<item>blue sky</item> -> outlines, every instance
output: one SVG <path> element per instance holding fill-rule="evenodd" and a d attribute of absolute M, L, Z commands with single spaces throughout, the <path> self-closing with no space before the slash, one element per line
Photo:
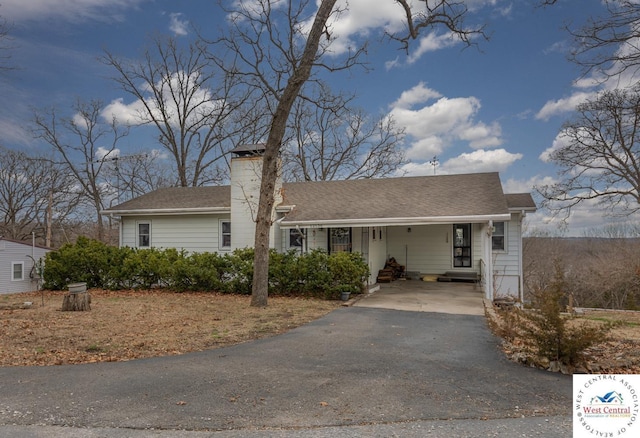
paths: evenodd
<path fill-rule="evenodd" d="M 332 88 L 357 92 L 360 106 L 375 114 L 391 114 L 408 134 L 405 147 L 411 163 L 403 170 L 409 175 L 433 174 L 432 157 L 438 156 L 438 174 L 499 171 L 507 192 L 532 191 L 532 185 L 552 182 L 556 176 L 556 167 L 544 160 L 545 152 L 553 148 L 562 123 L 570 116 L 572 106 L 596 89 L 583 86 L 578 68 L 565 59 L 571 38 L 562 27 L 567 24 L 581 25 L 588 16 L 600 16 L 604 10 L 599 0 L 560 0 L 557 6 L 536 9 L 530 0 L 471 0 L 469 23 L 486 23 L 490 41 L 479 41 L 479 48 L 463 48 L 445 35 L 426 33 L 412 45 L 409 55 L 398 49 L 398 44 L 380 39 L 381 28 L 395 29 L 401 21 L 401 12 L 393 0 L 349 0 L 350 11 L 334 26 L 339 35 L 335 50 L 363 37 L 370 39 L 370 50 L 366 59 L 372 71 L 359 70 L 330 77 Z M 12 64 L 18 69 L 0 74 L 0 141 L 4 146 L 26 150 L 46 150 L 45 146 L 36 142 L 29 131 L 33 108 L 57 107 L 61 112 L 68 112 L 75 99 L 100 99 L 107 104 L 121 98 L 127 106 L 135 103 L 109 80 L 113 72 L 97 60 L 105 49 L 120 57 L 139 57 L 149 34 L 171 34 L 184 39 L 193 38 L 192 24 L 206 32 L 223 24 L 223 15 L 213 0 L 1 0 L 0 13 L 11 25 Z M 586 206 L 575 212 L 570 221 L 571 234 L 577 234 L 612 220 Z M 123 143 L 121 152 L 157 149 L 155 137 L 131 136 Z M 528 218 L 530 228 L 543 228 L 548 214 L 540 212 Z"/>

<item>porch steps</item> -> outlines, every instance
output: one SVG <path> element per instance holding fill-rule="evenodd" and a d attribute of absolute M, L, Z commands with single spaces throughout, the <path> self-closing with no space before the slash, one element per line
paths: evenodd
<path fill-rule="evenodd" d="M 479 281 L 478 273 L 474 272 L 455 272 L 449 271 L 444 274 L 437 277 L 437 281 L 442 282 L 472 282 L 474 283 Z"/>

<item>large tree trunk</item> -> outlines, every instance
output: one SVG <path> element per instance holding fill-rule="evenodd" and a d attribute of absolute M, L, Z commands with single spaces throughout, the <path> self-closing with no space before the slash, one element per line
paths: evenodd
<path fill-rule="evenodd" d="M 261 307 L 267 306 L 268 300 L 269 242 L 269 234 L 272 223 L 272 214 L 274 203 L 274 193 L 277 175 L 277 161 L 286 128 L 286 124 L 294 102 L 305 82 L 309 79 L 318 49 L 320 39 L 324 32 L 326 23 L 337 0 L 323 0 L 320 5 L 306 43 L 305 49 L 298 65 L 289 79 L 274 114 L 264 154 L 260 195 L 256 225 L 255 243 L 254 272 L 251 305 Z"/>

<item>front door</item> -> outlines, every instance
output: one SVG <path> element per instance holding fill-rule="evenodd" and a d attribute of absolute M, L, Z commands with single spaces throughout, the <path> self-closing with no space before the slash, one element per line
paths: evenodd
<path fill-rule="evenodd" d="M 472 267 L 471 229 L 471 224 L 453 224 L 453 268 L 468 268 Z"/>

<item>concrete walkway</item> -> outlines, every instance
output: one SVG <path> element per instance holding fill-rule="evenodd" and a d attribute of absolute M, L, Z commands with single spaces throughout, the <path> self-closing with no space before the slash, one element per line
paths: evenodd
<path fill-rule="evenodd" d="M 362 297 L 353 306 L 360 307 L 426 312 L 432 312 L 465 315 L 484 315 L 483 293 L 474 283 L 452 282 L 442 282 L 414 280 L 397 280 L 391 283 L 381 283 L 379 290 Z"/>
<path fill-rule="evenodd" d="M 521 367 L 506 360 L 498 349 L 498 340 L 488 331 L 484 316 L 417 312 L 345 306 L 309 324 L 279 336 L 220 349 L 177 356 L 123 362 L 51 367 L 0 367 L 0 436 L 23 437 L 186 437 L 379 437 L 566 437 L 571 435 L 571 377 Z"/>

